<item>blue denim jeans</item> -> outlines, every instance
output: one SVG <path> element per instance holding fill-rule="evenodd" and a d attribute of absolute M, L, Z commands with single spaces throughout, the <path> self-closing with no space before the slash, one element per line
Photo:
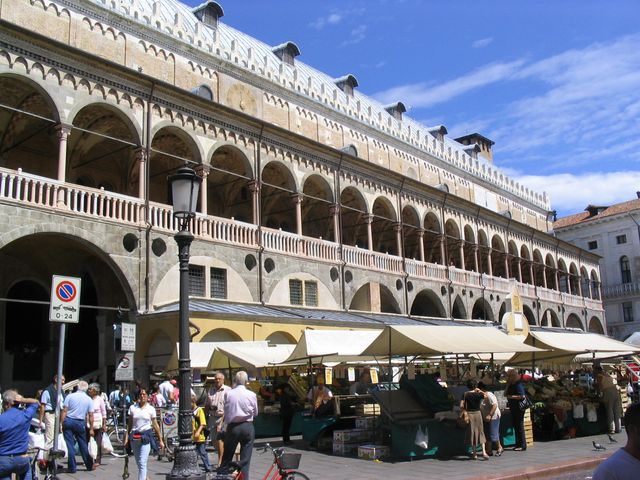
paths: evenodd
<path fill-rule="evenodd" d="M 151 447 L 151 443 L 143 444 L 141 439 L 133 439 L 132 440 L 130 436 L 130 440 L 138 469 L 138 480 L 146 480 L 147 476 L 147 468 L 148 458 L 150 453 Z"/>
<path fill-rule="evenodd" d="M 0 480 L 10 480 L 12 473 L 16 474 L 19 480 L 32 480 L 30 458 L 26 456 L 18 456 L 14 457 L 4 456 L 0 456 Z"/>
<path fill-rule="evenodd" d="M 79 450 L 87 470 L 91 471 L 93 466 L 93 460 L 90 455 L 89 456 L 86 432 L 86 425 L 84 420 L 80 420 L 69 418 L 67 417 L 64 422 L 64 432 L 63 432 L 68 451 L 68 467 L 71 472 L 75 472 L 77 468 L 75 453 L 74 441 L 78 443 Z"/>
<path fill-rule="evenodd" d="M 204 442 L 200 443 L 195 443 L 195 448 L 198 455 L 202 461 L 204 465 L 204 468 L 206 472 L 210 472 L 212 470 L 211 465 L 209 461 L 208 455 L 206 451 L 206 444 L 207 443 Z"/>

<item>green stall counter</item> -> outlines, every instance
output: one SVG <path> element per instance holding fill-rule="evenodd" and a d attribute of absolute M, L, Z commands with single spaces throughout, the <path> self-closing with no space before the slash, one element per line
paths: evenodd
<path fill-rule="evenodd" d="M 278 414 L 269 414 L 262 413 L 255 417 L 254 422 L 255 434 L 256 438 L 278 437 L 282 435 L 282 417 Z M 303 429 L 302 412 L 295 412 L 290 431 L 290 435 L 298 435 L 302 433 Z"/>

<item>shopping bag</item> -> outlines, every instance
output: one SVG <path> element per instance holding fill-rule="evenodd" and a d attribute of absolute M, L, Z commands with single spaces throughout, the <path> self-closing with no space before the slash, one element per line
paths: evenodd
<path fill-rule="evenodd" d="M 418 426 L 415 437 L 414 444 L 424 449 L 428 449 L 428 435 L 427 428 L 425 427 L 424 432 L 419 424 Z"/>
<path fill-rule="evenodd" d="M 587 406 L 587 421 L 590 422 L 597 422 L 598 420 L 596 407 L 594 404 L 588 403 Z"/>
<path fill-rule="evenodd" d="M 95 460 L 97 458 L 98 452 L 98 447 L 94 437 L 91 437 L 88 446 L 89 455 Z"/>
<path fill-rule="evenodd" d="M 45 441 L 43 433 L 30 432 L 28 432 L 29 440 L 29 448 L 34 449 L 38 449 L 37 459 L 40 460 L 44 459 L 45 451 Z"/>
<path fill-rule="evenodd" d="M 584 418 L 584 407 L 582 403 L 576 403 L 573 407 L 573 418 L 576 419 L 580 419 Z"/>
<path fill-rule="evenodd" d="M 459 416 L 457 420 L 457 426 L 460 428 L 465 428 L 469 425 L 470 421 L 467 410 L 462 409 L 464 410 L 461 410 Z"/>
<path fill-rule="evenodd" d="M 112 453 L 113 451 L 113 447 L 109 437 L 105 431 L 102 436 L 102 449 L 104 453 Z"/>
<path fill-rule="evenodd" d="M 61 458 L 67 458 L 68 456 L 68 451 L 66 443 L 64 437 L 62 433 L 59 433 L 58 437 L 57 448 L 60 451 L 64 452 L 64 456 Z"/>

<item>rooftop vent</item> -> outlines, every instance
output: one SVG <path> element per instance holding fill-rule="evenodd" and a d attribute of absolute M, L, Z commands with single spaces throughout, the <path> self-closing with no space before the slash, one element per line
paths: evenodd
<path fill-rule="evenodd" d="M 481 152 L 481 148 L 478 144 L 474 144 L 476 143 L 465 146 L 463 149 L 468 155 L 475 159 L 477 159 L 477 155 Z"/>
<path fill-rule="evenodd" d="M 604 211 L 609 207 L 607 206 L 588 205 L 585 210 L 586 211 L 588 212 L 590 217 L 596 216 Z"/>
<path fill-rule="evenodd" d="M 354 89 L 358 86 L 358 82 L 355 76 L 351 74 L 347 75 L 334 80 L 335 84 L 346 94 L 350 96 L 353 96 Z"/>
<path fill-rule="evenodd" d="M 295 57 L 299 56 L 301 52 L 297 45 L 290 41 L 274 47 L 273 46 L 272 51 L 275 55 L 279 57 L 282 62 L 290 65 L 294 65 L 294 61 Z"/>
<path fill-rule="evenodd" d="M 443 140 L 444 142 L 444 136 L 449 133 L 444 125 L 436 125 L 438 126 L 431 127 L 427 129 L 428 133 L 429 133 L 438 140 L 442 142 Z"/>
<path fill-rule="evenodd" d="M 397 103 L 385 106 L 384 109 L 398 121 L 402 121 L 402 114 L 406 112 L 406 108 L 402 102 L 397 102 Z"/>
<path fill-rule="evenodd" d="M 193 14 L 203 23 L 208 26 L 213 28 L 217 28 L 219 20 L 224 14 L 222 7 L 217 3 L 213 1 L 208 1 L 192 9 Z"/>
<path fill-rule="evenodd" d="M 463 145 L 478 145 L 480 149 L 478 153 L 488 160 L 491 163 L 493 163 L 492 146 L 496 143 L 491 140 L 485 137 L 478 133 L 474 133 L 454 139 Z"/>

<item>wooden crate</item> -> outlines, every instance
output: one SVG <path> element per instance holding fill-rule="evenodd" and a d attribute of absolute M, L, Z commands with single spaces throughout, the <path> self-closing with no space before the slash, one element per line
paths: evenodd
<path fill-rule="evenodd" d="M 534 441 L 533 434 L 533 424 L 531 416 L 531 409 L 526 409 L 524 417 L 524 423 L 525 431 L 526 443 L 528 447 L 533 445 Z"/>

